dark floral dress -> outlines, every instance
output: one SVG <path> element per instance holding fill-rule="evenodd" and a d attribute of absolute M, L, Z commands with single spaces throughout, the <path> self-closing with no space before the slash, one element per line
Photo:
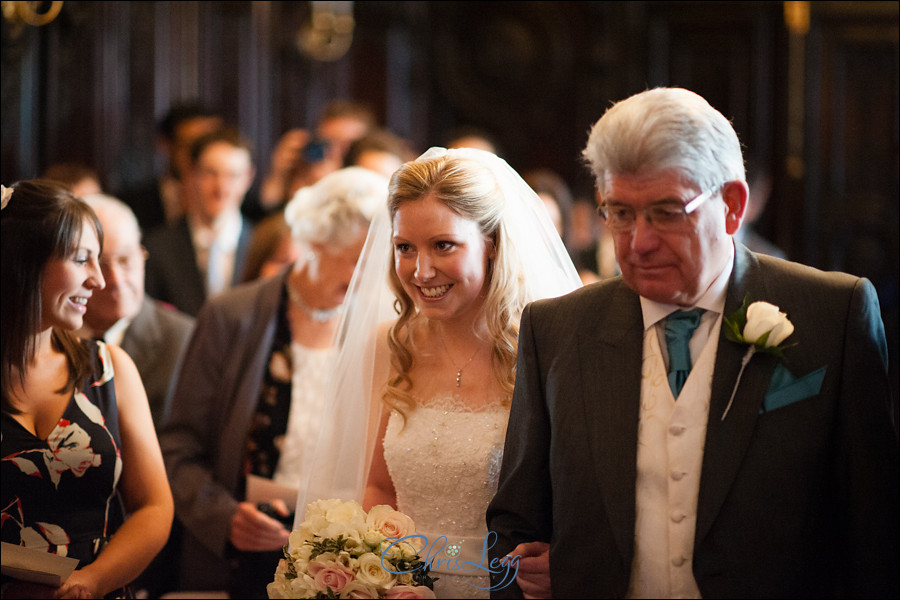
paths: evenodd
<path fill-rule="evenodd" d="M 79 559 L 79 568 L 93 561 L 123 520 L 123 510 L 116 490 L 122 470 L 118 413 L 110 354 L 104 342 L 86 341 L 94 369 L 83 389 L 73 395 L 61 418 L 46 440 L 38 438 L 7 413 L 2 413 L 2 507 L 0 526 L 2 541 Z"/>

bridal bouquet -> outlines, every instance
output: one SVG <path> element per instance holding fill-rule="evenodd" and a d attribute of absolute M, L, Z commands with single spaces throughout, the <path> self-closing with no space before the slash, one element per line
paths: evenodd
<path fill-rule="evenodd" d="M 367 514 L 356 501 L 319 500 L 308 505 L 304 521 L 291 533 L 289 545 L 284 548 L 284 558 L 279 561 L 272 583 L 267 586 L 268 598 L 434 598 L 433 579 L 428 574 L 429 568 L 418 556 L 420 549 L 413 543 L 417 538 L 403 539 L 415 534 L 413 519 L 385 505 L 374 506 Z"/>

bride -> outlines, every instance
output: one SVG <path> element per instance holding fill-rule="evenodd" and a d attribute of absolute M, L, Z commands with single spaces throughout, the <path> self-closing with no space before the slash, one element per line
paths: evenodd
<path fill-rule="evenodd" d="M 515 374 L 516 350 L 520 315 L 526 303 L 541 298 L 562 295 L 582 284 L 540 199 L 503 160 L 490 153 L 471 149 L 448 150 L 433 148 L 418 159 L 403 165 L 392 177 L 387 212 L 375 218 L 348 297 L 350 307 L 338 331 L 340 356 L 331 391 L 333 417 L 321 433 L 320 446 L 306 496 L 299 499 L 298 508 L 320 497 L 362 498 L 364 508 L 386 503 L 409 515 L 426 541 L 420 557 L 431 563 L 437 597 L 487 597 L 490 589 L 484 512 L 496 489 Z"/>

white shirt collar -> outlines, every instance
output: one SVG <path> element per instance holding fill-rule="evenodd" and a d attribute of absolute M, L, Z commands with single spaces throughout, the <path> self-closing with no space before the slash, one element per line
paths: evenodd
<path fill-rule="evenodd" d="M 728 245 L 730 255 L 723 269 L 705 292 L 701 296 L 693 307 L 720 314 L 724 311 L 727 287 L 733 268 L 735 252 L 733 243 Z M 645 331 L 672 313 L 683 308 L 677 305 L 657 302 L 641 296 L 640 299 Z"/>
<path fill-rule="evenodd" d="M 102 338 L 106 343 L 118 346 L 121 346 L 124 335 L 127 329 L 135 318 L 122 318 L 104 332 L 95 331 L 86 324 L 76 332 L 79 337 L 87 339 L 93 339 Z"/>
<path fill-rule="evenodd" d="M 239 211 L 233 211 L 222 215 L 212 226 L 207 226 L 198 219 L 189 217 L 188 222 L 193 242 L 196 248 L 208 249 L 216 239 L 220 239 L 224 244 L 223 251 L 233 251 L 237 248 L 242 226 L 242 219 Z"/>

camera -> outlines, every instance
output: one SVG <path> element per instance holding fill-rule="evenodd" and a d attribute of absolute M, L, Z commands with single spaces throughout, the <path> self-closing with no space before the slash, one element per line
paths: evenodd
<path fill-rule="evenodd" d="M 314 138 L 303 148 L 303 158 L 306 163 L 314 163 L 321 162 L 326 156 L 330 145 L 328 140 Z"/>
<path fill-rule="evenodd" d="M 294 512 L 286 516 L 282 516 L 270 503 L 261 503 L 257 505 L 257 509 L 264 514 L 282 523 L 288 530 L 292 529 L 295 517 Z"/>

